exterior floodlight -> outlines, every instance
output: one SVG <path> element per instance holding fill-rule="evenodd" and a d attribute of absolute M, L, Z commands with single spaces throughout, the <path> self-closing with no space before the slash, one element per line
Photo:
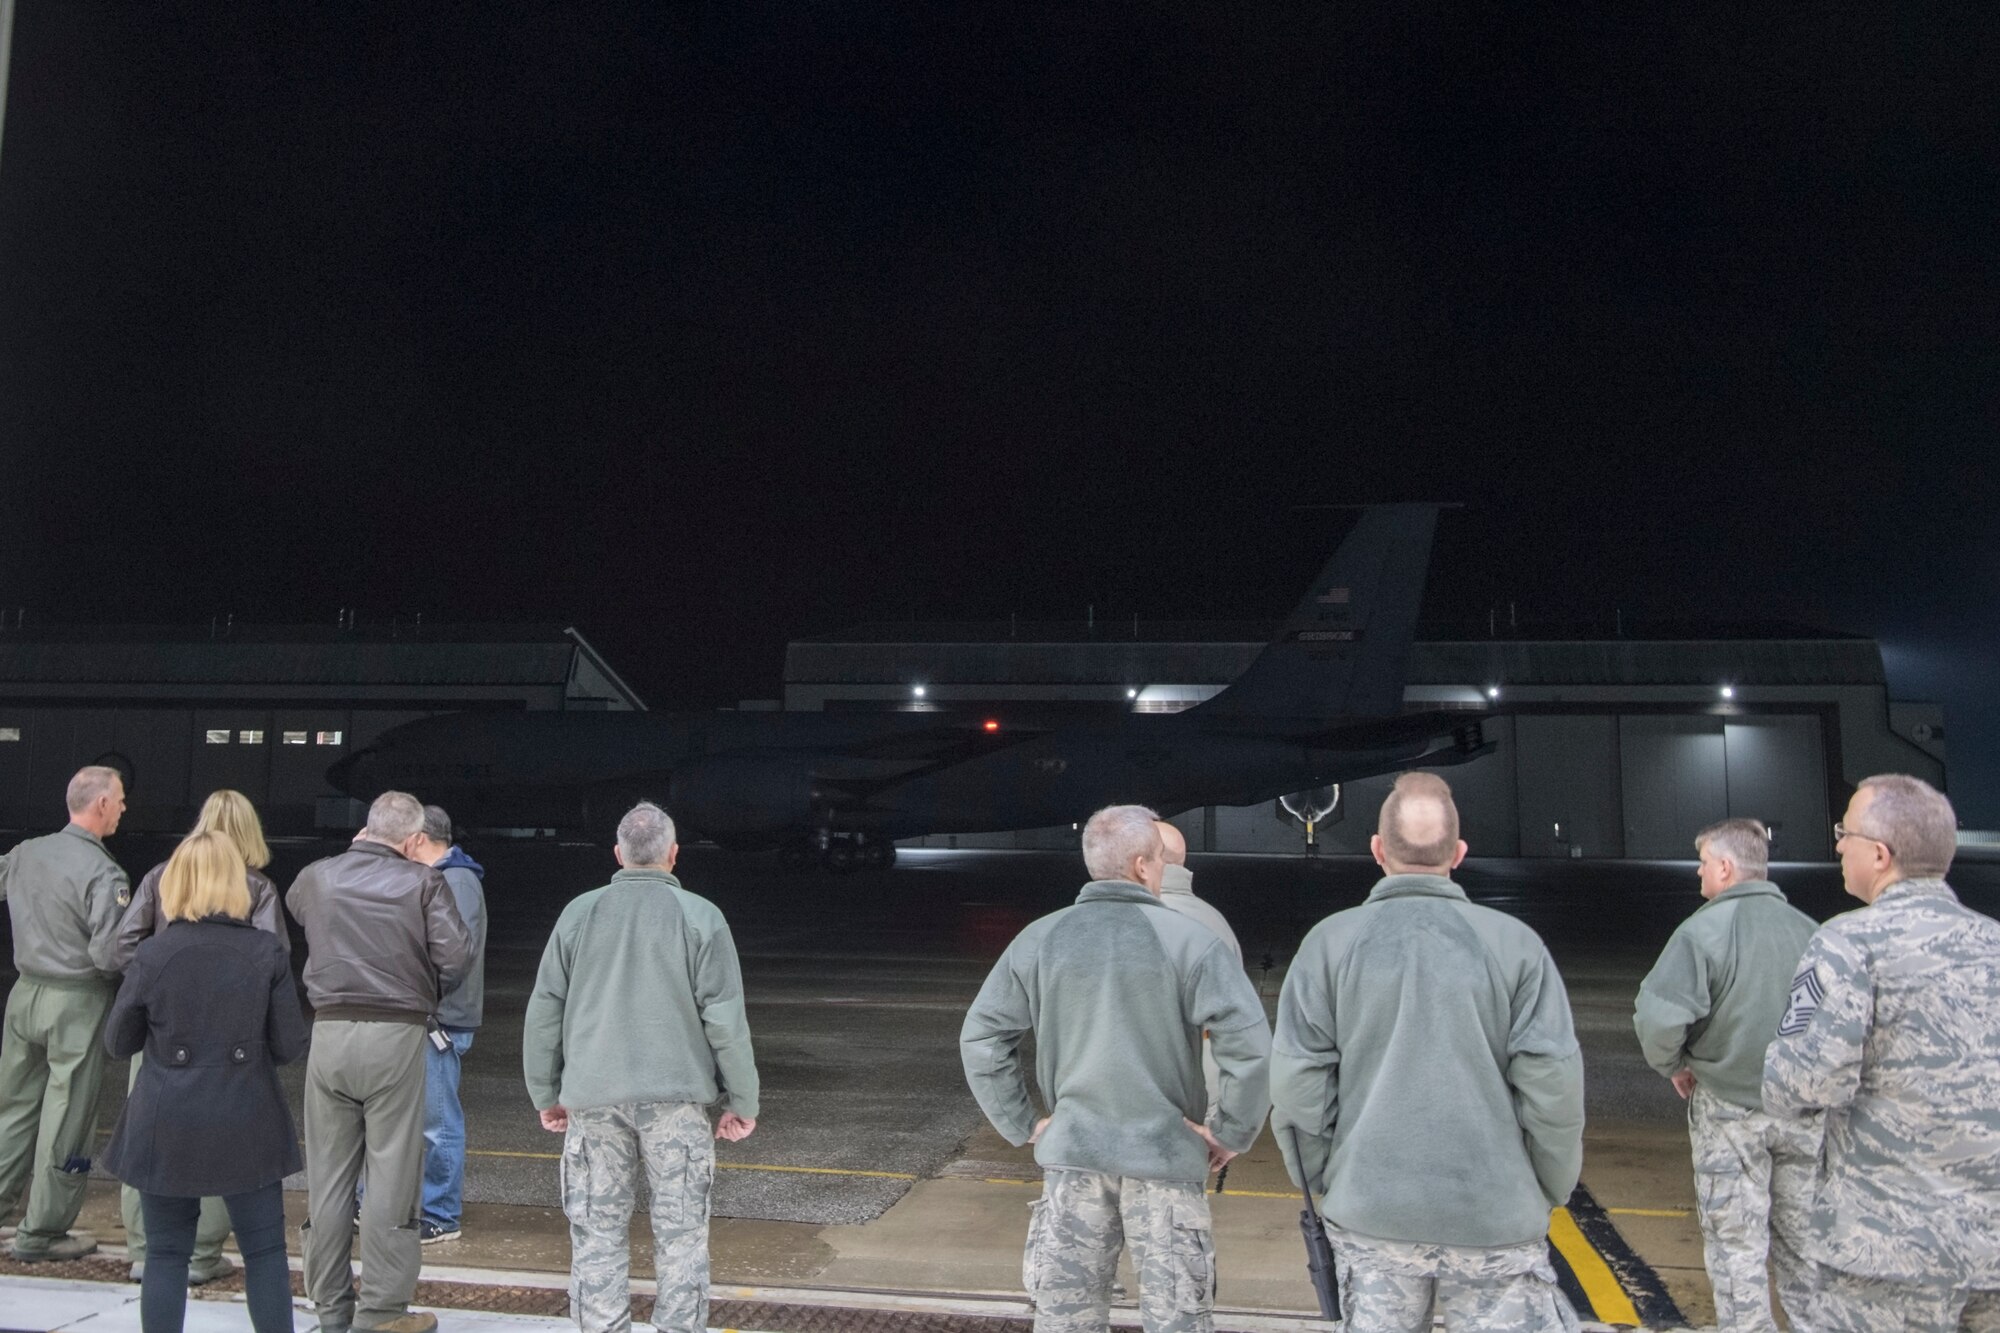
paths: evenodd
<path fill-rule="evenodd" d="M 1725 685 L 1720 687 L 1719 693 L 1721 698 L 1728 700 L 1735 698 L 1735 692 L 1732 685 Z"/>
<path fill-rule="evenodd" d="M 1495 685 L 1487 687 L 1486 694 L 1490 700 L 1497 700 L 1501 694 L 1500 686 Z"/>
<path fill-rule="evenodd" d="M 926 694 L 926 687 L 922 685 L 915 685 L 912 689 L 913 696 L 917 698 L 924 698 Z"/>

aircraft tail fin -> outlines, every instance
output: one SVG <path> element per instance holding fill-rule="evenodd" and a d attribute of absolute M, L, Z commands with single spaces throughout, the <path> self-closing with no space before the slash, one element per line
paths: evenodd
<path fill-rule="evenodd" d="M 1419 612 L 1439 508 L 1435 503 L 1369 506 L 1306 593 L 1276 637 L 1226 690 L 1201 705 L 1199 711 L 1212 716 L 1332 717 L 1390 717 L 1402 714 L 1406 663 Z"/>

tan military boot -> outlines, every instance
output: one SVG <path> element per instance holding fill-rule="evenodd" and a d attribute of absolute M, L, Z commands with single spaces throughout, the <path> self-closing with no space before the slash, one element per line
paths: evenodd
<path fill-rule="evenodd" d="M 353 1333 L 430 1333 L 438 1328 L 438 1321 L 435 1315 L 419 1312 L 409 1312 L 385 1322 L 366 1325 L 357 1324 L 353 1325 Z"/>

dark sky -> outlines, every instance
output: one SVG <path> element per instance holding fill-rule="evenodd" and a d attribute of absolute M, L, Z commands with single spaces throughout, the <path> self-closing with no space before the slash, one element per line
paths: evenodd
<path fill-rule="evenodd" d="M 1572 5 L 806 3 L 460 7 L 147 5 L 19 0 L 0 188 L 0 597 L 46 621 L 259 619 L 552 618 L 580 624 L 658 707 L 775 694 L 786 638 L 886 616 L 1281 616 L 1337 537 L 1341 517 L 1298 505 L 1457 499 L 1432 571 L 1432 620 L 1463 625 L 1512 600 L 1524 621 L 1792 620 L 1883 637 L 1899 693 L 1946 701 L 1955 794 L 1968 821 L 2000 827 L 2000 554 L 1994 533 L 2000 405 L 2000 29 L 1987 5 L 1819 7 L 1793 14 Z"/>

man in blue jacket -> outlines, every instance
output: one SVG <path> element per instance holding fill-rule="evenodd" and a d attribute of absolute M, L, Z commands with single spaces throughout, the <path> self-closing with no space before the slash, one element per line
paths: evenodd
<path fill-rule="evenodd" d="M 453 827 L 448 813 L 437 805 L 424 806 L 423 830 L 414 858 L 442 872 L 471 940 L 471 959 L 461 981 L 439 999 L 436 1016 L 444 1042 L 427 1041 L 424 1128 L 425 1149 L 419 1237 L 424 1245 L 460 1238 L 465 1160 L 465 1124 L 460 1092 L 462 1063 L 482 1022 L 484 958 L 487 934 L 487 914 L 483 891 L 483 867 L 453 842 Z"/>
<path fill-rule="evenodd" d="M 963 1022 L 960 1051 L 969 1084 L 993 1126 L 1015 1146 L 1032 1143 L 1045 1174 L 1043 1198 L 1032 1206 L 1023 1269 L 1039 1333 L 1100 1333 L 1108 1327 L 1112 1283 L 1123 1244 L 1131 1243 L 1145 1333 L 1209 1333 L 1213 1322 L 1214 1254 L 1205 1175 L 1251 1145 L 1269 1110 L 1266 1068 L 1271 1039 L 1262 1003 L 1224 941 L 1206 927 L 1165 907 L 1159 897 L 1165 861 L 1153 811 L 1129 804 L 1099 810 L 1082 830 L 1083 854 L 1092 878 L 1073 905 L 1026 926 L 996 964 Z M 1035 1036 L 1035 1076 L 1047 1114 L 1037 1118 L 1019 1046 L 1030 1030 Z M 1209 1104 L 1201 1065 L 1204 1028 L 1219 1070 L 1219 1096 Z"/>

